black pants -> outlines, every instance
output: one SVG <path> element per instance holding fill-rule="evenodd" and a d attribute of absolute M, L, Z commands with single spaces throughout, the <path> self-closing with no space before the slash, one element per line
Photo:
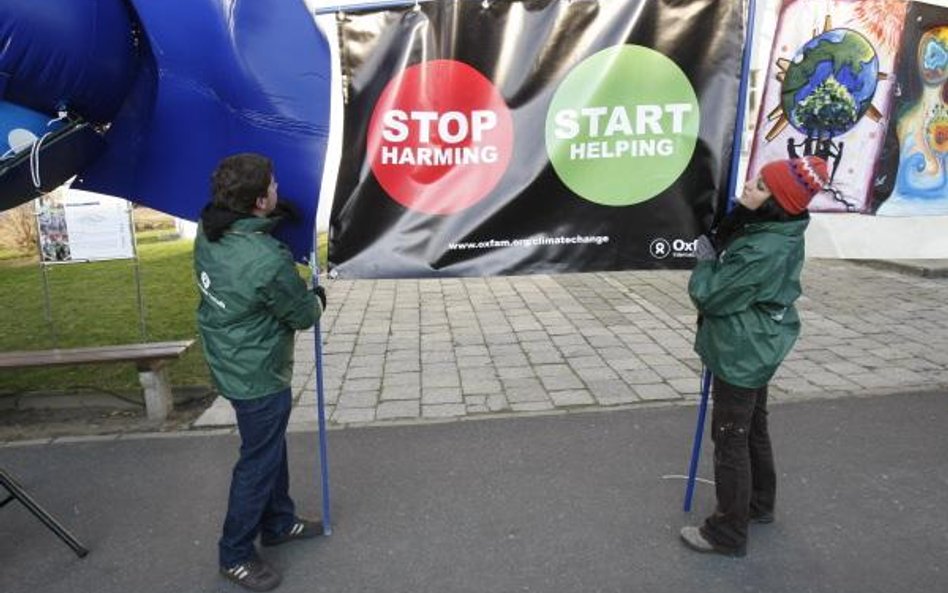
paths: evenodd
<path fill-rule="evenodd" d="M 775 501 L 776 479 L 771 444 L 767 424 L 767 386 L 755 389 L 737 387 L 715 377 L 713 386 L 712 439 L 714 446 L 714 469 L 717 510 L 706 519 L 701 531 L 705 538 L 717 547 L 731 551 L 746 550 L 748 520 L 752 516 L 773 513 Z"/>

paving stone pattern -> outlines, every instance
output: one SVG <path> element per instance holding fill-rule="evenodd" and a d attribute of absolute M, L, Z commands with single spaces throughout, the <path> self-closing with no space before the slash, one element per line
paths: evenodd
<path fill-rule="evenodd" d="M 330 306 L 322 321 L 324 394 L 330 426 L 437 420 L 483 415 L 585 410 L 601 407 L 687 402 L 699 398 L 701 362 L 692 350 L 696 314 L 687 296 L 688 271 L 634 271 L 626 272 L 455 279 L 365 280 L 331 280 L 326 283 Z M 804 271 L 804 295 L 798 303 L 803 321 L 802 337 L 772 382 L 772 397 L 781 400 L 948 388 L 948 279 L 919 277 L 842 261 L 809 260 Z M 298 334 L 294 383 L 295 406 L 291 422 L 295 428 L 311 428 L 316 421 L 315 348 L 312 331 Z M 196 423 L 200 426 L 220 426 L 234 422 L 228 404 L 220 398 Z"/>

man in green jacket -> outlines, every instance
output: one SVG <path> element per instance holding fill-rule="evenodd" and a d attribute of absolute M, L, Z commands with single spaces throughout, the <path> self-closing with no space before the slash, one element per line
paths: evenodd
<path fill-rule="evenodd" d="M 714 467 L 717 507 L 701 527 L 687 526 L 680 531 L 683 542 L 693 550 L 735 556 L 746 555 L 748 522 L 767 523 L 773 522 L 776 487 L 776 476 L 767 424 L 767 385 L 799 336 L 800 320 L 794 303 L 801 294 L 800 278 L 804 257 L 804 233 L 809 221 L 807 208 L 812 198 L 828 184 L 826 163 L 821 158 L 808 156 L 798 159 L 775 161 L 764 166 L 757 177 L 746 184 L 737 207 L 723 220 L 715 237 L 715 245 L 705 236 L 699 237 L 696 248 L 697 263 L 689 282 L 689 294 L 698 311 L 700 320 L 694 348 L 713 375 L 712 439 L 714 443 Z"/>
<path fill-rule="evenodd" d="M 295 332 L 314 326 L 325 305 L 325 295 L 320 286 L 314 294 L 299 275 L 289 249 L 269 233 L 293 210 L 277 200 L 277 184 L 270 159 L 256 154 L 239 154 L 222 159 L 212 176 L 212 201 L 203 210 L 194 249 L 195 274 L 201 297 L 197 315 L 205 357 L 218 391 L 230 401 L 235 410 L 241 440 L 240 455 L 233 471 L 227 512 L 219 545 L 220 572 L 224 577 L 254 591 L 267 591 L 280 584 L 280 575 L 258 556 L 254 542 L 259 533 L 262 546 L 271 546 L 322 534 L 322 523 L 298 518 L 290 495 L 285 435 L 292 403 L 291 384 Z"/>

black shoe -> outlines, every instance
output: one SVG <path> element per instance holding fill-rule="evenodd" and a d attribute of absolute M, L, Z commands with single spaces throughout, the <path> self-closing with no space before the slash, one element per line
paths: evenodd
<path fill-rule="evenodd" d="M 276 546 L 290 541 L 313 538 L 324 534 L 323 525 L 321 521 L 313 521 L 297 518 L 287 532 L 279 536 L 271 536 L 261 535 L 261 545 L 266 546 Z"/>
<path fill-rule="evenodd" d="M 231 567 L 221 567 L 220 572 L 227 579 L 243 587 L 253 591 L 269 591 L 277 587 L 281 581 L 281 577 L 274 569 L 261 559 L 255 558 Z"/>
<path fill-rule="evenodd" d="M 705 538 L 698 527 L 690 526 L 685 526 L 680 531 L 680 537 L 687 547 L 695 551 L 703 553 L 713 553 L 735 557 L 744 557 L 747 549 L 743 547 L 736 550 L 730 550 L 716 546 Z"/>
<path fill-rule="evenodd" d="M 748 520 L 752 523 L 763 524 L 769 524 L 774 522 L 775 518 L 773 512 L 763 512 L 758 514 L 752 514 Z"/>

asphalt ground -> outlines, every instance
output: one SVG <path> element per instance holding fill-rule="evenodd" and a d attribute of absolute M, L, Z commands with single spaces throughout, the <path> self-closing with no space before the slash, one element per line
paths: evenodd
<path fill-rule="evenodd" d="M 713 488 L 699 481 L 693 514 L 681 511 L 686 471 L 696 407 L 684 404 L 556 415 L 349 428 L 329 432 L 334 531 L 332 536 L 263 550 L 263 555 L 285 575 L 280 592 L 478 593 L 669 592 L 935 592 L 948 590 L 948 436 L 944 392 L 776 403 L 770 413 L 779 474 L 777 522 L 752 526 L 748 557 L 736 559 L 690 552 L 677 540 L 680 527 L 700 520 L 713 507 Z M 191 433 L 0 446 L 0 466 L 12 473 L 92 551 L 81 560 L 15 501 L 0 509 L 0 591 L 7 593 L 162 593 L 239 591 L 216 574 L 216 543 L 238 441 L 236 435 Z M 296 432 L 289 436 L 293 490 L 301 515 L 319 515 L 320 504 L 315 432 Z M 710 447 L 706 440 L 700 475 L 710 479 Z"/>

